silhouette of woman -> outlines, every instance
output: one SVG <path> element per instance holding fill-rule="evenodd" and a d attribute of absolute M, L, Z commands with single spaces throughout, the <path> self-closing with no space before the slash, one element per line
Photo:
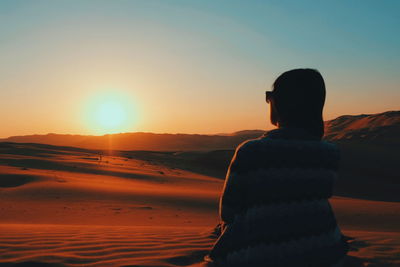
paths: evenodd
<path fill-rule="evenodd" d="M 279 128 L 268 132 L 258 139 L 249 140 L 239 145 L 230 164 L 220 202 L 221 234 L 206 259 L 213 266 L 297 266 L 314 266 L 318 267 L 343 266 L 343 260 L 347 251 L 347 245 L 343 238 L 328 200 L 331 196 L 339 160 L 339 151 L 335 145 L 321 140 L 324 134 L 324 126 L 322 114 L 325 100 L 325 83 L 320 73 L 312 69 L 294 69 L 279 76 L 273 84 L 273 90 L 266 93 L 266 100 L 270 105 L 270 121 Z"/>

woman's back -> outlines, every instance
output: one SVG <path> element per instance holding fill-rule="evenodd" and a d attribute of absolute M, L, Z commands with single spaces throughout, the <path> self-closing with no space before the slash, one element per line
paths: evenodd
<path fill-rule="evenodd" d="M 331 266 L 338 262 L 346 253 L 346 244 L 342 240 L 342 236 L 328 200 L 331 195 L 339 160 L 339 152 L 335 145 L 320 140 L 308 134 L 305 130 L 294 128 L 281 128 L 269 132 L 261 138 L 246 142 L 238 148 L 229 169 L 225 186 L 220 205 L 221 218 L 226 226 L 222 234 L 209 255 L 217 264 L 233 266 Z"/>

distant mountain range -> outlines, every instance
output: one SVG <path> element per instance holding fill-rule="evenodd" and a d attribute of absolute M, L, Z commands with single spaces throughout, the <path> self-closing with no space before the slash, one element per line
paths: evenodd
<path fill-rule="evenodd" d="M 232 149 L 245 140 L 261 136 L 266 131 L 260 130 L 246 130 L 228 134 L 207 135 L 193 134 L 160 134 L 140 132 L 115 134 L 99 136 L 74 135 L 58 134 L 16 136 L 0 139 L 0 142 L 33 143 L 38 143 L 62 146 L 70 146 L 92 149 L 133 150 L 172 151 L 199 151 L 222 150 Z M 326 122 L 325 137 L 326 140 L 338 142 L 364 142 L 366 141 L 381 144 L 400 145 L 400 111 L 389 111 L 382 113 L 365 115 L 345 115 Z"/>

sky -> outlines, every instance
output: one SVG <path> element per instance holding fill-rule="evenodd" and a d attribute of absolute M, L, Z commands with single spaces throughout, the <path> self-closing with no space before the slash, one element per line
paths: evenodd
<path fill-rule="evenodd" d="M 30 1 L 16 0 L 0 0 L 0 137 L 19 135 L 57 133 L 97 135 L 118 132 L 199 133 L 203 134 L 226 133 L 247 129 L 271 129 L 268 119 L 268 107 L 264 100 L 264 93 L 281 73 L 290 69 L 306 67 L 318 69 L 324 77 L 327 88 L 327 98 L 324 114 L 326 121 L 347 114 L 368 114 L 400 109 L 400 33 L 400 1 L 288 1 L 284 0 L 268 1 L 179 1 L 65 0 Z"/>

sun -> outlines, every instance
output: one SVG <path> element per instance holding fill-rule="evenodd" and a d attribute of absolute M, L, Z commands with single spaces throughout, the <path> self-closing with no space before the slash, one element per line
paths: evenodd
<path fill-rule="evenodd" d="M 120 128 L 124 123 L 126 121 L 127 113 L 122 104 L 117 102 L 109 101 L 103 103 L 99 103 L 96 112 L 95 110 L 96 117 L 96 121 L 100 127 L 104 128 L 106 130 L 114 131 Z"/>
<path fill-rule="evenodd" d="M 98 92 L 90 97 L 88 99 L 85 106 L 85 114 L 84 119 L 85 127 L 91 132 L 97 134 L 111 134 L 115 133 L 128 132 L 133 130 L 134 122 L 136 119 L 136 113 L 133 108 L 133 102 L 132 97 L 117 90 L 111 90 L 113 91 L 102 92 Z"/>

